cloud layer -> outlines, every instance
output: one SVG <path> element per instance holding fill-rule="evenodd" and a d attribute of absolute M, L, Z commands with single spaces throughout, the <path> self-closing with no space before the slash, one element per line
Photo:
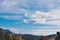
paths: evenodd
<path fill-rule="evenodd" d="M 18 20 L 19 22 L 16 23 L 19 24 L 20 22 L 22 23 L 23 22 L 23 23 L 26 23 L 27 24 L 31 23 L 32 24 L 35 25 L 35 24 L 47 24 L 48 25 L 49 24 L 49 25 L 59 25 L 60 26 L 60 0 L 0 0 L 0 18 L 8 19 L 8 20 Z M 27 33 L 28 32 L 28 34 L 35 34 L 35 35 L 39 35 L 40 33 L 41 35 L 45 35 L 44 33 L 47 33 L 47 30 L 41 30 L 40 28 L 39 30 L 37 29 L 37 30 L 36 29 L 30 30 L 29 28 L 28 31 L 24 32 L 21 31 L 22 33 Z M 59 29 L 58 30 L 55 30 L 54 28 L 51 30 L 49 28 L 47 28 L 49 32 L 48 34 L 51 34 L 52 32 L 54 33 L 59 30 Z M 19 33 L 20 31 L 15 28 L 11 28 L 9 30 L 15 31 L 13 31 Z M 26 30 L 23 28 L 23 31 Z M 44 29 L 43 27 L 42 29 Z M 58 28 L 56 27 L 56 28 Z M 42 33 L 43 32 L 43 34 Z M 22 21 L 22 22 L 21 21 Z M 15 25 L 15 24 L 14 24 Z M 30 26 L 29 26 L 30 27 Z M 50 27 L 51 28 L 51 27 Z M 59 28 L 60 28 L 60 27 Z M 46 28 L 45 29 L 46 29 Z M 54 29 L 54 30 L 53 29 Z M 17 30 L 17 31 L 16 31 Z M 53 31 L 52 31 L 53 30 Z M 54 31 L 54 32 L 53 31 Z M 36 34 L 35 33 L 36 33 Z M 47 34 L 46 35 L 47 35 Z"/>
<path fill-rule="evenodd" d="M 60 12 L 59 12 L 60 10 L 59 10 L 60 6 L 59 6 L 60 4 L 59 3 L 60 3 L 60 1 L 59 0 L 32 0 L 32 1 L 31 0 L 28 1 L 28 0 L 9 0 L 7 1 L 7 0 L 2 0 L 2 1 L 0 0 L 1 2 L 0 2 L 1 4 L 0 4 L 0 14 L 2 15 L 0 17 L 2 17 L 2 18 L 11 19 L 11 20 L 20 20 L 23 19 L 23 17 L 26 17 L 24 20 L 26 19 L 28 21 L 30 22 L 30 21 L 33 21 L 35 25 L 36 22 L 38 24 L 40 23 L 40 24 L 51 24 L 52 23 L 52 24 L 60 24 L 60 22 L 59 22 L 60 20 L 59 20 L 60 19 L 60 16 L 59 15 L 60 15 Z M 21 16 L 21 14 L 24 14 Z M 29 19 L 26 19 L 26 18 L 29 18 Z M 8 16 L 7 14 L 9 14 Z M 53 22 L 56 22 L 56 23 Z M 12 15 L 10 16 L 10 15 Z M 48 2 L 47 2 L 48 1 Z"/>

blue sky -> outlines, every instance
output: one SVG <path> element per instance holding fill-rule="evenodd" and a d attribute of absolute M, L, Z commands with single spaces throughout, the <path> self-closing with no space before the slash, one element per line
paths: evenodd
<path fill-rule="evenodd" d="M 58 31 L 60 30 L 60 0 L 0 0 L 0 28 L 2 28 L 10 30 L 13 32 L 18 34 L 19 33 L 26 34 L 39 35 L 45 35 L 54 34 Z M 47 34 L 47 32 L 48 32 L 48 33 Z"/>

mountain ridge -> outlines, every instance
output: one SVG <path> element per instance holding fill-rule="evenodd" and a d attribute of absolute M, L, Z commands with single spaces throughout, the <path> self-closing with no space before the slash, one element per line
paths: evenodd
<path fill-rule="evenodd" d="M 53 34 L 45 36 L 44 35 L 40 36 L 33 35 L 29 34 L 16 34 L 12 32 L 9 30 L 5 30 L 1 28 L 0 27 L 0 31 L 1 35 L 0 33 L 1 37 L 2 35 L 1 40 L 3 40 L 3 38 L 4 36 L 6 40 L 11 40 L 9 39 L 14 40 L 41 40 L 46 38 L 47 39 L 51 39 L 51 38 L 55 39 L 56 35 L 57 34 Z"/>

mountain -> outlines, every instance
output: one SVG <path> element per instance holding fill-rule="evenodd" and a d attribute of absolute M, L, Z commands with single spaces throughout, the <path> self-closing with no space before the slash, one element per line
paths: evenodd
<path fill-rule="evenodd" d="M 45 36 L 39 36 L 27 34 L 16 34 L 12 32 L 9 30 L 5 30 L 1 28 L 0 29 L 0 39 L 3 40 L 40 40 L 51 39 L 55 39 L 56 35 L 56 34 L 49 35 Z"/>

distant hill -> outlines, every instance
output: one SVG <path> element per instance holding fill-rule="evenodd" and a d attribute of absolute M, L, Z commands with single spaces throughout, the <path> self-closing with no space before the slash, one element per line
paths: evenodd
<path fill-rule="evenodd" d="M 2 30 L 5 32 L 11 32 L 12 33 L 10 30 Z"/>
<path fill-rule="evenodd" d="M 12 32 L 9 30 L 5 30 L 1 28 L 0 29 L 0 36 L 1 40 L 6 39 L 7 40 L 11 39 L 12 40 L 16 40 L 14 39 L 19 40 L 17 39 L 22 40 L 41 40 L 45 37 L 43 36 L 39 36 L 28 34 L 16 34 Z M 50 35 L 45 36 L 49 38 L 53 37 L 53 39 L 56 35 L 57 34 L 54 34 Z"/>

